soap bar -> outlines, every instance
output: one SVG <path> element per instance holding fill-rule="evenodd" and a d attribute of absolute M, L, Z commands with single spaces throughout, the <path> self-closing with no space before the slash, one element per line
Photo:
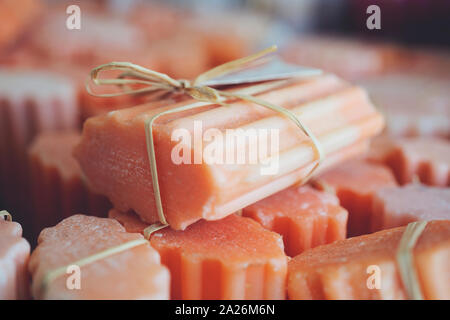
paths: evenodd
<path fill-rule="evenodd" d="M 73 149 L 80 139 L 80 135 L 76 130 L 58 133 L 43 133 L 36 137 L 28 151 L 31 185 L 31 197 L 33 204 L 33 208 L 29 217 L 33 222 L 34 237 L 45 227 L 52 226 L 68 216 L 82 212 L 101 217 L 106 217 L 111 205 L 105 197 L 94 193 L 89 189 L 83 180 L 79 165 L 72 155 Z"/>
<path fill-rule="evenodd" d="M 28 197 L 28 177 L 27 170 L 28 166 L 26 153 L 27 147 L 34 137 L 40 132 L 71 130 L 76 129 L 79 124 L 79 117 L 75 84 L 67 78 L 49 71 L 41 71 L 33 69 L 22 70 L 2 69 L 0 73 L 0 126 L 0 191 L 4 196 L 6 208 L 15 214 L 15 219 L 23 225 L 25 233 L 29 230 L 23 215 L 28 209 L 24 200 Z"/>
<path fill-rule="evenodd" d="M 370 221 L 372 213 L 372 205 L 374 193 L 378 190 L 390 187 L 397 186 L 396 180 L 390 169 L 382 165 L 361 160 L 353 160 L 345 163 L 325 172 L 313 180 L 314 184 L 318 189 L 330 192 L 338 196 L 341 205 L 348 210 L 348 236 L 353 236 L 365 234 L 370 232 Z"/>
<path fill-rule="evenodd" d="M 289 43 L 283 50 L 283 55 L 287 60 L 300 65 L 306 65 L 318 68 L 328 72 L 332 72 L 346 79 L 353 80 L 375 75 L 386 71 L 390 66 L 395 65 L 403 54 L 397 48 L 387 45 L 375 44 L 367 42 L 343 38 L 331 37 L 327 37 L 303 36 Z"/>
<path fill-rule="evenodd" d="M 0 51 L 7 49 L 15 44 L 20 37 L 32 26 L 42 9 L 42 4 L 40 0 L 22 0 L 19 6 L 15 0 L 3 0 L 0 4 Z"/>
<path fill-rule="evenodd" d="M 306 250 L 316 246 L 347 238 L 346 237 L 347 218 L 348 214 L 346 210 L 339 206 L 339 201 L 337 197 L 333 195 L 315 190 L 308 186 L 293 186 L 247 207 L 242 210 L 242 215 L 253 219 L 269 230 L 279 233 L 283 238 L 286 254 L 289 256 L 295 256 Z"/>
<path fill-rule="evenodd" d="M 288 298 L 294 299 L 406 299 L 407 296 L 401 280 L 396 260 L 399 243 L 406 227 L 399 227 L 335 242 L 331 244 L 320 246 L 307 251 L 290 260 L 288 270 Z M 418 275 L 421 290 L 425 299 L 441 299 L 448 300 L 450 296 L 450 221 L 432 221 L 427 224 L 413 250 L 415 265 Z M 380 276 L 378 285 L 376 271 Z"/>
<path fill-rule="evenodd" d="M 448 90 L 450 83 L 450 78 L 436 77 L 428 75 L 419 75 L 415 73 L 407 72 L 409 73 L 392 73 L 362 80 L 358 83 L 366 88 L 374 102 L 386 116 L 386 131 L 389 135 L 396 136 L 437 136 L 446 138 L 450 137 L 450 94 Z"/>
<path fill-rule="evenodd" d="M 153 133 L 162 203 L 167 220 L 173 229 L 184 229 L 199 219 L 214 220 L 220 219 L 240 209 L 287 187 L 306 177 L 314 165 L 317 156 L 310 139 L 288 118 L 255 104 L 239 100 L 225 106 L 209 105 L 198 109 L 167 115 L 157 120 L 153 127 Z M 147 223 L 159 221 L 156 211 L 146 144 L 145 129 L 146 120 L 154 114 L 193 102 L 193 100 L 159 108 L 144 105 L 115 111 L 108 114 L 88 119 L 85 123 L 81 142 L 75 150 L 75 154 L 93 190 L 108 197 L 117 209 L 125 212 L 132 209 Z M 261 99 L 290 109 L 315 133 L 323 148 L 326 156 L 338 155 L 341 150 L 363 142 L 380 131 L 383 125 L 382 117 L 371 105 L 364 91 L 329 74 L 308 79 L 293 79 L 285 81 L 266 83 L 277 87 L 257 95 Z M 205 143 L 201 150 L 191 143 L 189 148 L 184 142 L 191 160 L 176 164 L 172 159 L 173 150 L 181 143 L 171 137 L 175 130 L 189 133 L 189 141 L 194 136 L 196 123 L 203 127 L 199 137 L 209 129 L 218 129 L 224 136 L 227 129 L 265 129 L 279 131 L 279 152 L 268 146 L 268 154 L 279 159 L 275 174 L 261 174 L 262 169 L 269 166 L 260 162 L 256 164 L 220 164 L 205 161 L 200 155 L 200 164 L 192 164 L 209 143 Z M 236 143 L 222 154 L 235 154 L 248 150 L 251 139 L 245 139 L 244 145 L 239 147 Z M 244 88 L 250 91 L 257 85 Z"/>
<path fill-rule="evenodd" d="M 371 230 L 376 231 L 384 229 L 402 226 L 414 221 L 445 220 L 450 220 L 450 188 L 431 187 L 422 185 L 411 184 L 401 187 L 388 188 L 379 190 L 374 194 L 371 223 Z"/>
<path fill-rule="evenodd" d="M 86 258 L 135 240 L 143 240 L 143 236 L 135 233 L 127 233 L 123 227 L 115 220 L 82 215 L 73 215 L 53 227 L 44 229 L 39 236 L 37 247 L 31 255 L 29 269 L 32 276 L 32 294 L 35 299 L 141 299 L 168 299 L 170 276 L 168 270 L 160 264 L 160 256 L 146 241 L 125 250 L 109 255 L 85 265 L 79 266 L 80 286 L 67 286 L 68 277 L 75 276 L 75 271 L 65 272 L 44 285 L 43 279 L 59 268 L 77 264 L 80 259 Z"/>
<path fill-rule="evenodd" d="M 75 30 L 66 28 L 66 20 L 69 16 L 65 14 L 66 6 L 58 4 L 52 6 L 47 10 L 41 22 L 36 27 L 35 32 L 30 40 L 30 45 L 33 51 L 38 55 L 48 60 L 62 61 L 75 64 L 88 66 L 91 68 L 99 64 L 115 61 L 126 61 L 132 57 L 130 54 L 132 50 L 139 53 L 145 46 L 145 36 L 137 27 L 130 24 L 116 16 L 109 14 L 102 13 L 92 4 L 87 3 L 83 5 L 81 16 L 81 27 Z"/>
<path fill-rule="evenodd" d="M 0 214 L 0 270 L 2 282 L 0 280 L 0 300 L 4 300 L 29 299 L 29 279 L 27 267 L 30 252 L 30 245 L 22 236 L 22 226 L 16 222 L 9 221 L 5 221 Z"/>
<path fill-rule="evenodd" d="M 394 139 L 384 157 L 384 162 L 391 167 L 396 176 L 397 180 L 402 184 L 410 183 L 418 179 L 425 184 L 435 186 L 450 186 L 450 144 L 447 140 L 436 138 L 418 137 L 416 138 L 408 138 Z"/>
<path fill-rule="evenodd" d="M 168 228 L 155 232 L 150 236 L 150 244 L 160 253 L 162 263 L 168 267 L 171 273 L 171 299 L 285 299 L 285 284 L 287 268 L 287 258 L 284 253 L 282 239 L 278 234 L 266 230 L 253 220 L 235 215 L 231 215 L 221 220 L 213 221 L 199 221 L 182 231 L 178 231 Z M 143 231 L 148 225 L 138 219 L 134 213 L 123 213 L 116 210 L 111 210 L 109 216 L 116 219 L 123 224 L 126 230 L 132 232 Z"/>

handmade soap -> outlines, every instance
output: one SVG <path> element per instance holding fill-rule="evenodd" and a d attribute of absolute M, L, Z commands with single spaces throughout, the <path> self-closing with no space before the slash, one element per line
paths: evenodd
<path fill-rule="evenodd" d="M 336 195 L 339 199 L 341 205 L 348 210 L 348 236 L 353 236 L 365 234 L 370 232 L 370 221 L 372 213 L 372 204 L 374 192 L 383 188 L 391 187 L 397 185 L 395 178 L 391 171 L 386 167 L 380 164 L 370 163 L 363 160 L 352 160 L 338 166 L 325 172 L 316 178 L 313 183 L 318 189 L 330 192 Z"/>
<path fill-rule="evenodd" d="M 58 4 L 50 7 L 46 12 L 44 17 L 41 22 L 36 27 L 36 31 L 30 41 L 30 45 L 35 53 L 47 60 L 62 60 L 73 64 L 82 65 L 86 65 L 92 68 L 97 64 L 106 63 L 112 61 L 125 61 L 132 58 L 130 54 L 133 49 L 138 53 L 146 46 L 145 38 L 143 34 L 137 27 L 132 25 L 112 14 L 99 13 L 97 8 L 87 2 L 82 9 L 81 27 L 77 30 L 66 28 L 66 21 L 68 16 L 65 13 L 66 7 Z"/>
<path fill-rule="evenodd" d="M 33 221 L 34 236 L 37 236 L 42 229 L 54 225 L 63 219 L 76 213 L 85 212 L 90 215 L 106 217 L 111 205 L 105 197 L 95 194 L 87 187 L 82 177 L 81 169 L 72 155 L 73 149 L 80 139 L 80 135 L 76 130 L 58 133 L 45 133 L 38 135 L 28 150 L 30 169 L 32 209 L 28 218 Z"/>
<path fill-rule="evenodd" d="M 400 227 L 371 234 L 338 241 L 331 244 L 320 246 L 307 251 L 290 260 L 288 270 L 288 298 L 294 299 L 406 299 L 407 297 L 396 260 L 399 244 L 406 227 Z M 450 221 L 433 221 L 428 223 L 413 249 L 414 265 L 418 275 L 419 285 L 425 299 L 441 299 L 448 300 L 450 296 Z M 380 278 L 375 279 L 379 274 Z"/>
<path fill-rule="evenodd" d="M 445 187 L 450 185 L 450 142 L 446 140 L 437 138 L 417 137 L 419 138 L 405 138 L 393 140 L 389 149 L 385 152 L 384 161 L 393 171 L 398 181 L 402 184 L 410 183 L 416 180 L 428 185 Z"/>
<path fill-rule="evenodd" d="M 28 180 L 26 151 L 27 147 L 35 135 L 42 132 L 68 130 L 77 128 L 79 124 L 79 118 L 76 91 L 72 82 L 67 78 L 48 71 L 2 69 L 0 73 L 0 125 L 0 191 L 4 196 L 6 208 L 15 213 L 15 217 L 24 227 L 25 232 L 27 232 L 27 226 L 23 217 L 28 193 Z"/>
<path fill-rule="evenodd" d="M 15 0 L 4 0 L 0 2 L 0 52 L 16 44 L 20 37 L 36 23 L 37 18 L 41 11 L 43 6 L 40 0 L 22 0 L 19 6 Z"/>
<path fill-rule="evenodd" d="M 162 203 L 167 221 L 176 229 L 183 229 L 200 219 L 217 220 L 291 185 L 306 177 L 312 168 L 317 157 L 313 144 L 291 120 L 286 117 L 255 104 L 239 100 L 225 106 L 211 105 L 193 110 L 171 114 L 158 119 L 153 126 L 153 133 Z M 117 209 L 125 212 L 132 209 L 147 223 L 159 221 L 156 211 L 146 144 L 145 125 L 148 118 L 162 111 L 194 102 L 190 101 L 155 109 L 146 105 L 114 111 L 106 115 L 90 118 L 85 123 L 81 142 L 74 152 L 93 190 L 107 196 Z M 362 143 L 382 129 L 383 119 L 370 103 L 364 91 L 329 74 L 306 79 L 294 79 L 232 89 L 251 92 L 257 88 L 272 86 L 276 87 L 258 94 L 258 98 L 290 109 L 318 138 L 327 158 L 338 154 L 342 149 Z M 211 143 L 205 140 L 202 146 L 198 147 L 198 141 L 203 140 L 208 128 L 222 136 L 226 135 L 228 129 L 239 136 L 251 129 L 279 132 L 278 148 L 272 148 L 262 137 L 259 142 L 267 147 L 267 155 L 276 169 L 270 174 L 262 174 L 263 170 L 269 168 L 269 162 L 260 161 L 253 165 L 247 160 L 240 164 L 236 158 L 236 153 L 245 154 L 251 145 L 258 146 L 252 139 L 244 139 L 245 143 L 224 143 L 221 148 L 222 159 L 211 161 L 201 155 Z M 175 152 L 181 145 L 184 151 L 183 161 L 173 161 L 180 154 Z M 188 135 L 187 141 L 171 136 L 178 131 Z M 224 158 L 226 154 L 231 155 L 231 163 Z M 191 144 L 192 136 L 197 142 Z"/>
<path fill-rule="evenodd" d="M 283 53 L 284 57 L 289 61 L 302 65 L 306 65 L 322 69 L 328 72 L 332 72 L 346 79 L 358 79 L 382 73 L 392 66 L 398 63 L 403 55 L 398 49 L 388 45 L 374 44 L 356 40 L 342 38 L 328 37 L 305 37 L 305 36 L 291 42 L 284 48 Z"/>
<path fill-rule="evenodd" d="M 371 230 L 376 231 L 405 225 L 413 221 L 434 220 L 450 220 L 450 188 L 431 187 L 422 185 L 412 184 L 408 186 L 388 188 L 379 190 L 374 194 L 371 222 Z"/>
<path fill-rule="evenodd" d="M 404 73 L 396 73 L 379 76 L 362 80 L 360 84 L 367 89 L 375 105 L 377 105 L 386 117 L 386 132 L 393 136 L 438 136 L 446 138 L 450 137 L 450 94 L 448 90 L 450 83 L 450 78 L 436 77 L 428 75 L 419 75 L 409 72 Z"/>
<path fill-rule="evenodd" d="M 168 270 L 160 264 L 160 259 L 159 255 L 140 234 L 126 232 L 124 228 L 115 220 L 82 215 L 73 215 L 53 227 L 44 229 L 39 236 L 37 247 L 31 255 L 29 269 L 32 276 L 32 295 L 36 299 L 169 299 L 170 277 Z M 85 264 L 81 263 L 82 259 L 96 257 L 105 252 L 106 249 L 114 252 Z M 78 287 L 75 280 L 69 278 L 79 276 Z M 66 266 L 78 266 L 79 270 L 75 267 L 67 270 Z M 65 272 L 55 274 L 60 267 Z"/>
<path fill-rule="evenodd" d="M 22 236 L 22 227 L 17 222 L 7 221 L 4 218 L 5 211 L 0 211 L 0 272 L 1 276 L 0 287 L 0 300 L 6 300 L 27 299 L 29 296 L 29 280 L 27 266 L 30 253 L 30 245 Z"/>
<path fill-rule="evenodd" d="M 168 228 L 153 233 L 150 238 L 150 244 L 161 254 L 161 262 L 168 267 L 171 273 L 171 299 L 285 299 L 285 283 L 287 267 L 287 258 L 283 251 L 283 243 L 281 238 L 278 234 L 266 230 L 253 220 L 235 215 L 231 215 L 221 220 L 215 221 L 200 221 L 190 226 L 185 231 L 178 231 Z M 127 231 L 134 232 L 142 232 L 148 225 L 138 219 L 134 213 L 122 213 L 116 210 L 111 210 L 109 216 L 118 220 L 122 223 Z"/>
<path fill-rule="evenodd" d="M 294 186 L 275 194 L 243 209 L 242 215 L 253 219 L 261 224 L 265 228 L 278 233 L 283 237 L 285 251 L 288 256 L 295 256 L 306 250 L 316 246 L 347 238 L 346 237 L 347 218 L 348 214 L 346 210 L 339 206 L 339 201 L 336 196 L 315 190 L 308 186 Z"/>

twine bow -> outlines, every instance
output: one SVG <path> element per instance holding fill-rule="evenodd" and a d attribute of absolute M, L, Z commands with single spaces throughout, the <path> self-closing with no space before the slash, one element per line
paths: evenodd
<path fill-rule="evenodd" d="M 154 121 L 161 116 L 193 109 L 213 104 L 224 105 L 228 99 L 240 99 L 257 104 L 276 112 L 288 118 L 310 138 L 315 148 L 317 161 L 303 181 L 307 181 L 323 159 L 324 153 L 317 139 L 311 131 L 289 110 L 260 99 L 242 91 L 227 91 L 219 90 L 202 84 L 209 80 L 242 70 L 268 54 L 277 50 L 276 46 L 272 46 L 255 54 L 220 65 L 201 74 L 192 82 L 184 79 L 176 80 L 165 74 L 144 68 L 129 62 L 113 62 L 95 67 L 90 74 L 90 78 L 95 85 L 116 85 L 122 88 L 122 92 L 102 94 L 93 93 L 87 81 L 86 90 L 92 95 L 100 97 L 111 97 L 129 94 L 133 95 L 161 91 L 172 93 L 183 93 L 188 95 L 198 102 L 170 109 L 153 115 L 145 122 L 147 150 L 151 173 L 155 202 L 160 223 L 153 226 L 157 228 L 168 225 L 164 212 L 161 199 L 152 129 Z M 124 71 L 117 78 L 111 79 L 99 78 L 101 71 L 115 70 Z"/>

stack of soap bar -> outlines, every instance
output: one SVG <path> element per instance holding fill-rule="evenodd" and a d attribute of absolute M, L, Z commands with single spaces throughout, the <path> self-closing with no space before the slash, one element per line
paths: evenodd
<path fill-rule="evenodd" d="M 36 138 L 30 147 L 28 152 L 30 168 L 31 190 L 31 197 L 33 204 L 32 216 L 34 235 L 37 236 L 42 229 L 54 225 L 63 219 L 76 213 L 85 212 L 90 215 L 106 217 L 111 205 L 105 197 L 92 193 L 83 180 L 81 170 L 77 162 L 72 155 L 73 149 L 80 139 L 80 133 L 72 131 L 57 133 L 43 133 Z"/>
<path fill-rule="evenodd" d="M 407 296 L 401 280 L 396 260 L 399 243 L 406 227 L 394 228 L 367 235 L 346 239 L 312 249 L 300 254 L 289 262 L 288 285 L 288 298 L 294 299 L 406 299 Z M 413 250 L 414 257 L 413 261 L 418 274 L 419 284 L 425 299 L 443 299 L 448 300 L 450 296 L 450 221 L 433 221 L 428 223 Z M 380 281 L 377 286 L 376 276 Z"/>
<path fill-rule="evenodd" d="M 296 183 L 307 176 L 317 159 L 317 155 L 310 139 L 288 118 L 256 104 L 239 100 L 224 106 L 214 105 L 165 116 L 157 120 L 153 127 L 153 132 L 162 203 L 167 220 L 174 229 L 183 229 L 200 219 L 217 220 Z M 162 111 L 195 102 L 191 100 L 156 109 L 146 105 L 114 111 L 106 115 L 90 118 L 85 123 L 81 142 L 74 152 L 93 190 L 108 197 L 117 209 L 125 212 L 132 209 L 147 223 L 159 221 L 155 205 L 150 169 L 146 145 L 145 124 L 149 117 Z M 345 160 L 340 151 L 362 144 L 382 129 L 383 119 L 370 103 L 364 91 L 330 75 L 322 75 L 310 78 L 271 82 L 262 85 L 274 87 L 256 95 L 261 99 L 289 109 L 315 134 L 321 144 L 327 159 L 333 163 Z M 274 172 L 262 175 L 262 169 L 269 167 L 260 161 L 256 164 L 222 164 L 204 160 L 200 154 L 208 144 L 205 140 L 200 150 L 191 141 L 192 137 L 198 141 L 198 128 L 199 123 L 203 127 L 199 137 L 209 129 L 218 129 L 221 134 L 226 135 L 226 129 L 242 130 L 257 129 L 274 130 L 279 133 L 279 153 L 268 145 L 268 154 L 274 159 L 278 158 Z M 244 143 L 223 150 L 222 154 L 232 154 L 235 163 L 237 152 L 246 153 L 253 139 L 245 139 Z M 182 145 L 183 154 L 191 155 L 191 161 L 176 164 L 172 159 L 172 154 Z M 188 134 L 187 141 L 172 140 L 172 134 L 181 131 Z M 260 85 L 255 85 L 244 88 L 232 89 L 250 92 Z M 199 157 L 201 163 L 192 165 Z"/>
<path fill-rule="evenodd" d="M 178 231 L 168 228 L 156 232 L 151 235 L 150 244 L 160 253 L 162 263 L 168 267 L 171 273 L 171 299 L 285 299 L 285 284 L 287 268 L 287 258 L 284 253 L 282 239 L 278 234 L 266 230 L 253 220 L 235 215 L 231 215 L 221 220 L 215 221 L 200 221 L 190 226 L 185 231 Z M 122 213 L 116 210 L 111 210 L 109 217 L 119 220 L 128 232 L 142 232 L 148 225 L 138 219 L 136 215 L 131 213 Z"/>
<path fill-rule="evenodd" d="M 69 130 L 77 128 L 79 124 L 79 117 L 76 90 L 72 82 L 68 79 L 52 72 L 31 70 L 0 70 L 0 124 L 0 191 L 4 196 L 6 208 L 16 212 L 16 219 L 21 222 L 27 233 L 27 228 L 22 217 L 26 201 L 28 184 L 26 150 L 28 145 L 35 135 L 41 132 Z"/>
<path fill-rule="evenodd" d="M 39 236 L 37 249 L 31 255 L 29 267 L 32 277 L 32 294 L 35 299 L 169 299 L 170 276 L 168 270 L 160 264 L 160 258 L 157 252 L 145 241 L 140 244 L 104 257 L 88 264 L 79 266 L 80 286 L 76 287 L 76 281 L 70 282 L 68 278 L 78 275 L 71 268 L 69 272 L 64 272 L 55 278 L 48 275 L 59 268 L 74 265 L 81 259 L 89 257 L 132 241 L 143 240 L 143 236 L 135 233 L 129 233 L 115 220 L 82 215 L 74 215 L 64 220 L 55 226 L 43 230 Z M 43 281 L 48 277 L 54 278 L 50 281 Z M 74 286 L 67 286 L 65 282 L 69 282 Z"/>
<path fill-rule="evenodd" d="M 0 300 L 4 300 L 27 299 L 29 296 L 29 282 L 27 266 L 30 252 L 30 245 L 22 236 L 22 229 L 19 223 L 4 220 L 2 214 L 5 212 L 0 212 L 0 272 L 1 276 L 0 287 Z"/>
<path fill-rule="evenodd" d="M 280 234 L 283 238 L 286 254 L 289 256 L 295 256 L 306 250 L 316 246 L 332 242 L 346 238 L 346 234 L 347 218 L 348 214 L 346 210 L 339 206 L 339 199 L 333 195 L 315 190 L 308 186 L 294 186 L 289 188 L 247 207 L 242 210 L 242 215 L 254 219 L 264 227 Z"/>
<path fill-rule="evenodd" d="M 365 234 L 370 232 L 370 221 L 372 213 L 372 205 L 374 193 L 379 189 L 396 186 L 397 184 L 394 176 L 388 168 L 380 164 L 370 163 L 363 160 L 353 160 L 327 171 L 314 179 L 314 185 L 319 189 L 330 192 L 337 195 L 342 206 L 347 209 L 349 214 L 348 221 L 348 235 L 353 236 Z"/>
<path fill-rule="evenodd" d="M 405 138 L 392 140 L 389 149 L 384 152 L 383 161 L 390 166 L 395 174 L 398 181 L 402 184 L 410 183 L 418 179 L 425 184 L 435 186 L 450 186 L 450 142 L 446 140 L 437 138 L 417 137 L 419 138 Z"/>
<path fill-rule="evenodd" d="M 361 81 L 361 85 L 367 89 L 373 101 L 383 112 L 386 116 L 386 130 L 390 135 L 397 136 L 438 136 L 446 138 L 450 137 L 450 95 L 448 91 L 450 84 L 450 80 L 448 79 L 429 76 L 416 75 L 409 72 L 404 74 L 400 73 L 389 74 L 371 78 Z"/>
<path fill-rule="evenodd" d="M 374 196 L 371 223 L 371 230 L 374 231 L 402 226 L 414 221 L 445 220 L 450 220 L 450 188 L 446 188 L 432 187 L 412 184 L 403 187 L 389 188 L 378 190 Z"/>

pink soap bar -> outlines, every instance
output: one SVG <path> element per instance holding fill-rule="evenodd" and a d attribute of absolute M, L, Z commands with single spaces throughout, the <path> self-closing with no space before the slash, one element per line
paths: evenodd
<path fill-rule="evenodd" d="M 31 185 L 30 191 L 33 204 L 33 209 L 29 211 L 30 215 L 29 219 L 33 220 L 33 236 L 36 237 L 43 228 L 54 225 L 63 219 L 71 215 L 82 212 L 101 217 L 106 217 L 111 205 L 106 197 L 93 193 L 83 180 L 81 170 L 78 163 L 72 155 L 73 149 L 80 139 L 80 134 L 74 130 L 61 133 L 43 133 L 36 137 L 28 151 Z"/>
<path fill-rule="evenodd" d="M 285 285 L 287 266 L 287 258 L 283 251 L 283 244 L 280 236 L 263 228 L 257 223 L 251 219 L 238 216 L 233 214 L 223 219 L 214 221 L 198 221 L 182 231 L 168 228 L 153 233 L 150 238 L 151 245 L 160 253 L 162 263 L 168 267 L 171 273 L 171 299 L 177 299 L 285 299 Z M 110 211 L 109 217 L 117 219 L 129 232 L 143 232 L 148 225 L 137 218 L 135 214 L 130 212 L 124 213 L 114 209 Z"/>
<path fill-rule="evenodd" d="M 325 37 L 303 36 L 285 47 L 283 54 L 286 59 L 300 65 L 305 65 L 322 69 L 322 70 L 334 73 L 347 79 L 356 79 L 381 73 L 394 62 L 398 61 L 398 57 L 400 53 L 397 48 L 389 46 L 380 45 L 376 45 L 366 42 L 342 38 Z"/>
<path fill-rule="evenodd" d="M 431 187 L 411 184 L 406 186 L 382 189 L 378 191 L 374 195 L 371 224 L 371 230 L 374 231 L 402 226 L 414 221 L 431 220 L 450 220 L 450 188 Z"/>
<path fill-rule="evenodd" d="M 116 220 L 82 215 L 74 215 L 64 220 L 55 226 L 42 231 L 38 240 L 38 246 L 30 257 L 29 269 L 32 276 L 32 295 L 36 299 L 167 299 L 169 295 L 169 288 L 170 276 L 168 270 L 160 264 L 159 254 L 145 241 L 138 245 L 102 258 L 80 267 L 80 285 L 79 289 L 66 286 L 67 279 L 75 272 L 64 273 L 43 286 L 43 277 L 58 268 L 76 264 L 79 260 L 132 241 L 144 239 L 142 235 L 134 233 L 128 233 Z"/>
<path fill-rule="evenodd" d="M 447 75 L 447 79 L 428 75 L 412 74 L 409 69 L 407 73 L 392 73 L 363 80 L 360 84 L 367 89 L 375 105 L 377 105 L 386 117 L 386 132 L 393 136 L 438 136 L 446 138 L 450 137 L 450 93 L 448 89 L 450 85 L 450 80 Z"/>
<path fill-rule="evenodd" d="M 145 42 L 144 34 L 136 27 L 119 18 L 118 16 L 108 15 L 102 13 L 93 5 L 85 3 L 82 8 L 81 28 L 77 30 L 73 30 L 66 28 L 66 20 L 68 16 L 65 12 L 66 7 L 62 5 L 56 5 L 48 10 L 42 20 L 36 27 L 35 33 L 30 40 L 31 46 L 36 53 L 49 60 L 63 60 L 69 63 L 75 63 L 79 65 L 88 65 L 92 68 L 99 64 L 114 61 L 130 61 L 123 58 L 131 58 L 129 55 L 131 51 L 140 52 Z"/>
<path fill-rule="evenodd" d="M 406 138 L 393 140 L 391 147 L 384 157 L 385 163 L 391 167 L 396 176 L 398 181 L 402 184 L 410 183 L 417 179 L 425 184 L 435 186 L 450 186 L 450 142 L 444 139 L 434 138 L 419 137 L 417 138 Z"/>
<path fill-rule="evenodd" d="M 0 73 L 0 128 L 0 186 L 0 191 L 3 195 L 5 202 L 5 208 L 15 213 L 15 219 L 24 226 L 25 234 L 29 230 L 24 217 L 27 210 L 27 201 L 23 201 L 29 196 L 27 192 L 28 184 L 26 148 L 36 134 L 43 132 L 52 131 L 72 130 L 78 127 L 79 119 L 76 89 L 72 81 L 67 78 L 49 71 L 0 69 Z"/>
<path fill-rule="evenodd" d="M 406 227 L 399 227 L 361 236 L 350 238 L 314 248 L 299 255 L 290 260 L 288 266 L 288 295 L 289 299 L 342 300 L 388 300 L 407 299 L 408 295 L 400 275 L 397 259 L 398 248 L 405 231 Z M 425 299 L 437 299 L 448 300 L 450 296 L 450 221 L 430 221 L 426 226 L 416 243 L 412 251 L 418 278 L 418 285 Z M 379 286 L 377 290 L 377 281 Z"/>
<path fill-rule="evenodd" d="M 29 280 L 27 266 L 30 253 L 30 245 L 22 236 L 22 227 L 17 222 L 4 221 L 0 216 L 0 272 L 1 276 L 0 287 L 0 300 L 21 299 L 27 299 L 29 296 Z"/>
<path fill-rule="evenodd" d="M 395 178 L 391 171 L 386 167 L 382 165 L 361 160 L 352 160 L 344 164 L 325 172 L 314 180 L 314 185 L 323 190 L 326 190 L 338 196 L 341 205 L 348 210 L 349 215 L 348 220 L 348 235 L 352 236 L 370 233 L 369 220 L 370 222 L 372 204 L 374 192 L 381 189 L 389 187 L 397 186 Z"/>
<path fill-rule="evenodd" d="M 262 226 L 283 236 L 285 251 L 288 256 L 294 256 L 306 250 L 322 244 L 330 243 L 341 239 L 345 239 L 346 235 L 348 213 L 345 209 L 339 206 L 339 201 L 337 197 L 333 195 L 315 190 L 308 186 L 294 186 L 289 188 L 247 207 L 242 210 L 242 215 L 253 219 L 260 223 Z"/>

